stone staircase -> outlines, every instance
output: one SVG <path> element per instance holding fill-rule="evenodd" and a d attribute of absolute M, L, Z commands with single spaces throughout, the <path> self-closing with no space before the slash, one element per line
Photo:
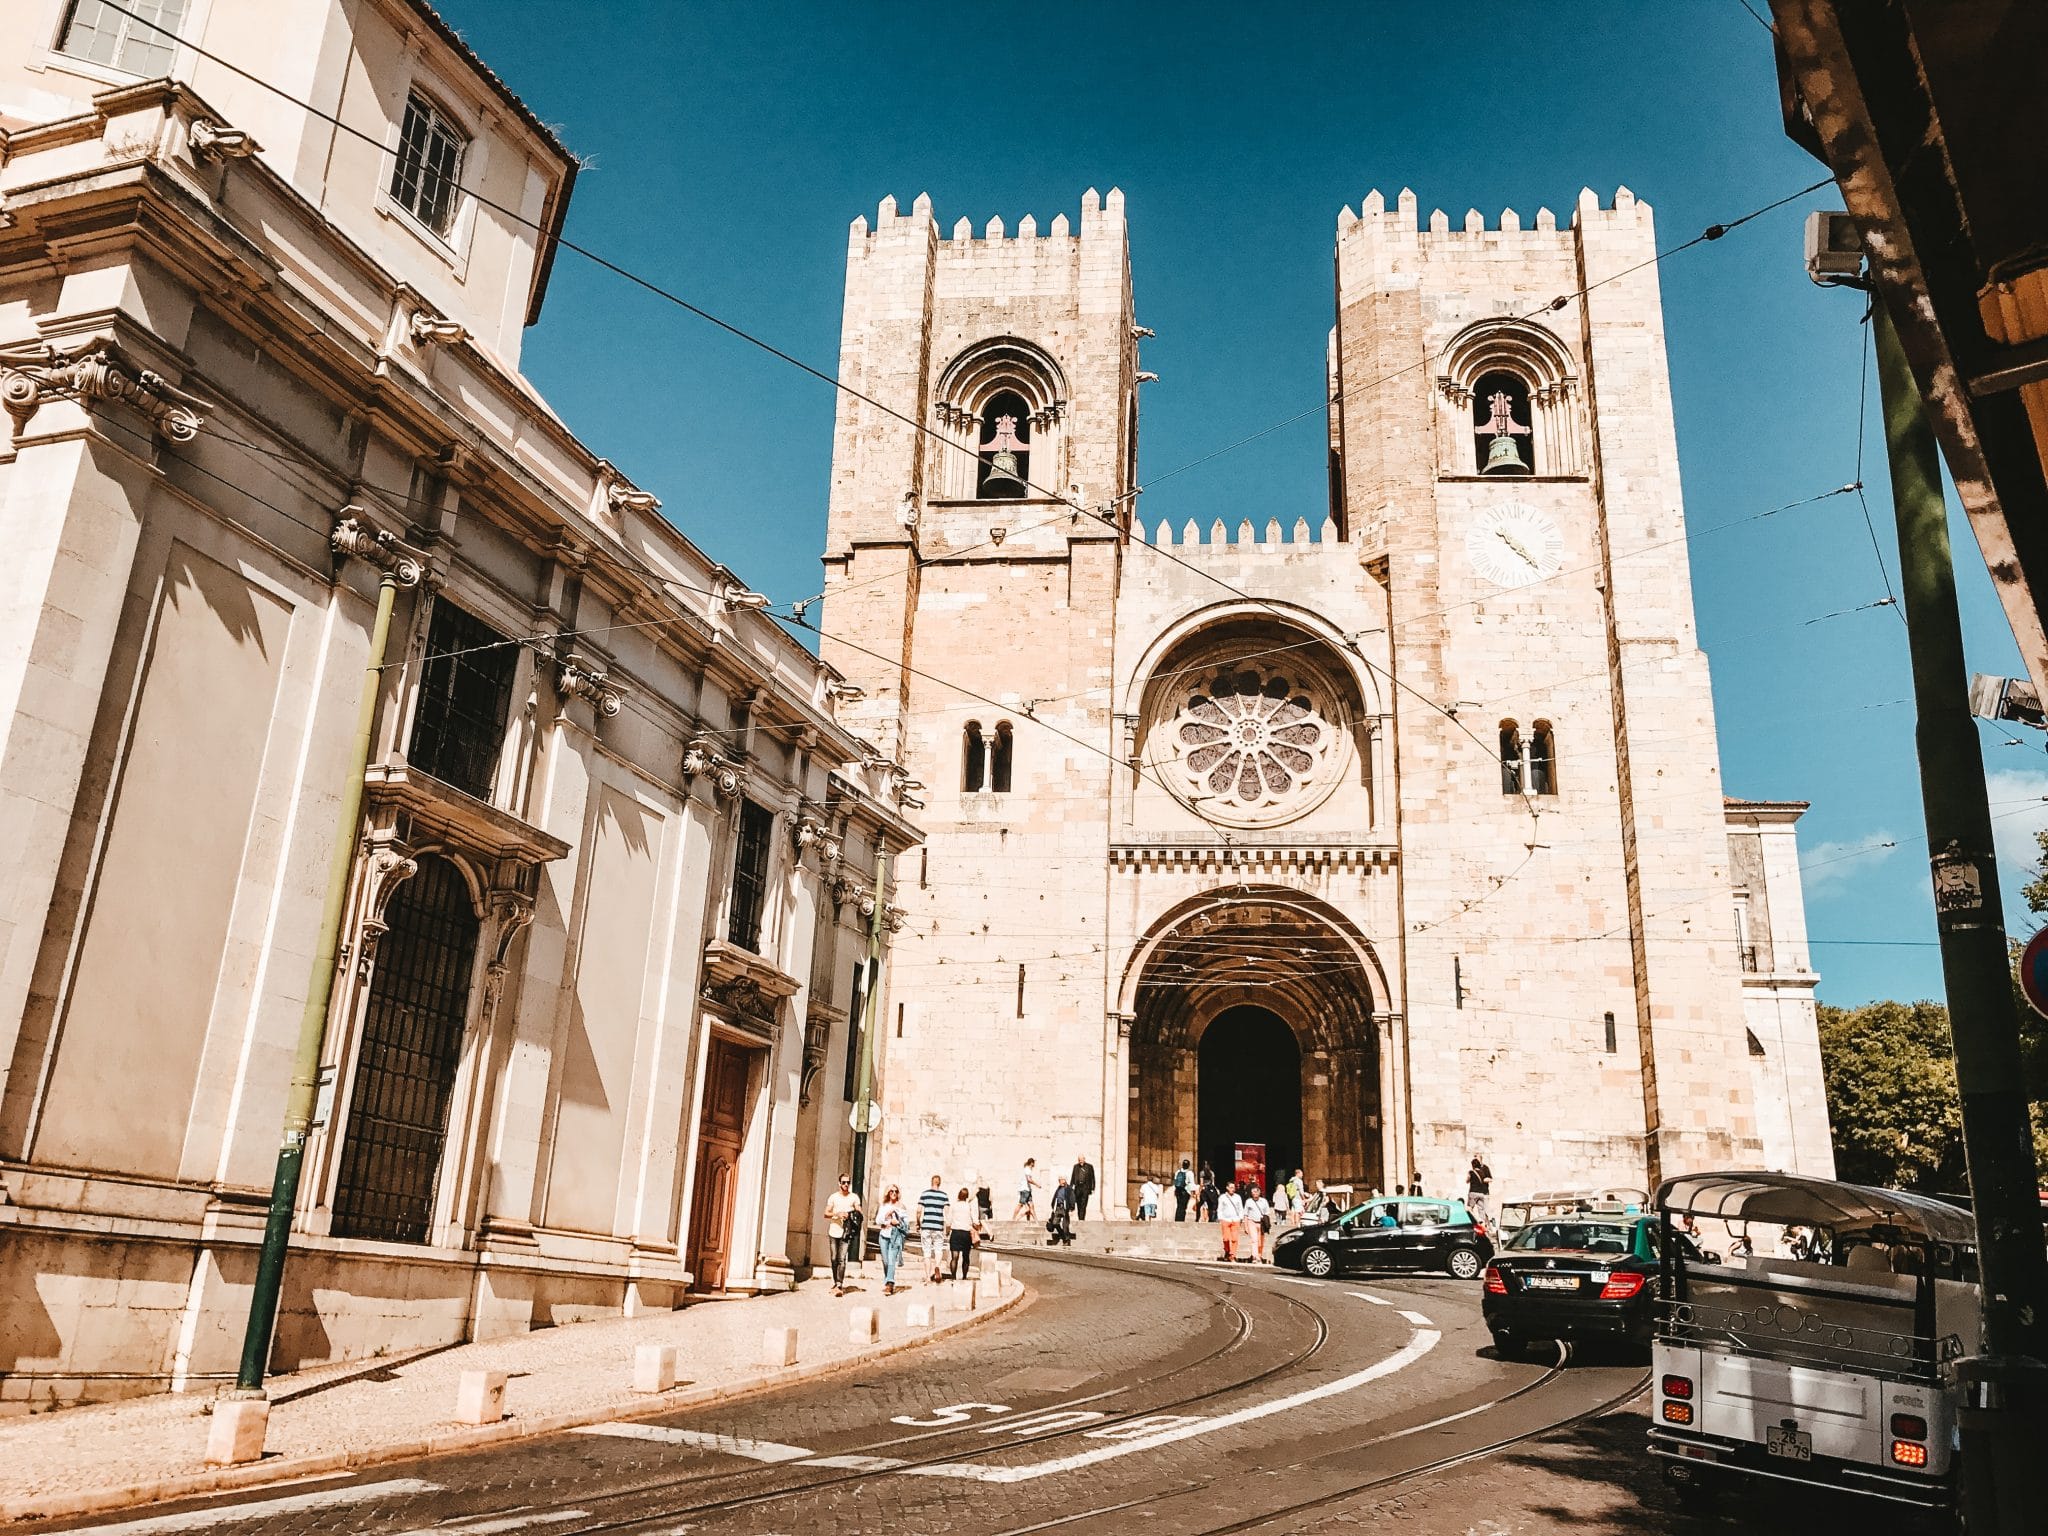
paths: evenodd
<path fill-rule="evenodd" d="M 1221 1258 L 1221 1242 L 1217 1227 L 1210 1223 L 1092 1219 L 1073 1223 L 1074 1241 L 1068 1252 L 1188 1261 L 1212 1261 Z M 1043 1221 L 996 1221 L 987 1227 L 990 1240 L 998 1250 L 1026 1250 L 1046 1247 L 1047 1232 Z"/>

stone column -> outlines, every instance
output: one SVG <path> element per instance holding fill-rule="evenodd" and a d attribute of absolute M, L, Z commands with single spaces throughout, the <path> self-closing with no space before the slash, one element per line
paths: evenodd
<path fill-rule="evenodd" d="M 1130 1164 L 1130 1091 L 1132 1080 L 1132 1013 L 1112 1009 L 1107 1013 L 1105 1034 L 1104 1131 L 1101 1158 L 1102 1175 L 1099 1193 L 1105 1216 L 1128 1218 L 1133 1197 L 1131 1182 L 1137 1170 Z"/>

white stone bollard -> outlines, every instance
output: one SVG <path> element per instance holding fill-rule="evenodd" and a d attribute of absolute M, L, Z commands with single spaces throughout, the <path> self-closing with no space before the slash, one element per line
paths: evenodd
<path fill-rule="evenodd" d="M 669 1345 L 641 1345 L 635 1349 L 632 1384 L 635 1392 L 649 1394 L 665 1393 L 673 1388 L 677 1378 L 677 1348 Z"/>
<path fill-rule="evenodd" d="M 259 1398 L 218 1400 L 213 1407 L 204 1461 L 211 1465 L 234 1465 L 257 1461 L 263 1456 L 270 1402 Z"/>
<path fill-rule="evenodd" d="M 855 1307 L 849 1313 L 849 1338 L 856 1342 L 871 1342 L 879 1336 L 879 1317 L 877 1309 L 869 1307 Z"/>
<path fill-rule="evenodd" d="M 952 1282 L 948 1301 L 952 1310 L 963 1311 L 972 1311 L 977 1303 L 977 1281 L 970 1278 Z"/>
<path fill-rule="evenodd" d="M 912 1329 L 929 1328 L 933 1325 L 933 1307 L 927 1303 L 914 1303 L 907 1306 L 905 1318 L 905 1326 Z"/>
<path fill-rule="evenodd" d="M 772 1368 L 791 1366 L 798 1362 L 798 1331 L 794 1328 L 771 1328 L 764 1330 L 762 1337 L 762 1363 Z"/>
<path fill-rule="evenodd" d="M 495 1424 L 504 1417 L 503 1402 L 508 1375 L 505 1371 L 474 1370 L 463 1372 L 460 1377 L 455 1415 L 456 1422 L 474 1425 Z"/>

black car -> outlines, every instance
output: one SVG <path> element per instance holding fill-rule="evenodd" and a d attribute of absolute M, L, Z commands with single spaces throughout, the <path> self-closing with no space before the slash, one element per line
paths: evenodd
<path fill-rule="evenodd" d="M 1354 1270 L 1437 1270 L 1465 1280 L 1476 1277 L 1495 1250 L 1486 1230 L 1459 1201 L 1390 1196 L 1357 1205 L 1329 1220 L 1280 1233 L 1273 1246 L 1273 1263 L 1319 1278 Z"/>
<path fill-rule="evenodd" d="M 1498 1353 L 1510 1358 L 1534 1340 L 1611 1339 L 1646 1352 L 1650 1344 L 1662 1228 L 1654 1216 L 1611 1218 L 1577 1216 L 1538 1220 L 1519 1230 L 1487 1267 L 1481 1304 Z M 1690 1260 L 1702 1257 L 1688 1238 L 1676 1235 Z"/>

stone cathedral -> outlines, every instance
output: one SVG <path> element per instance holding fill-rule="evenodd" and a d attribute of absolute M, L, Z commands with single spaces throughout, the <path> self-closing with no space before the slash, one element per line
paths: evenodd
<path fill-rule="evenodd" d="M 1696 637 L 1650 208 L 1622 189 L 1608 206 L 1582 192 L 1571 217 L 1420 219 L 1411 192 L 1339 217 L 1328 357 L 1327 505 L 1248 504 L 1204 528 L 1138 488 L 1143 367 L 1122 193 L 1086 193 L 1078 217 L 940 230 L 926 196 L 850 229 L 840 376 L 863 396 L 840 396 L 830 492 L 822 655 L 862 691 L 856 727 L 913 775 L 927 841 L 899 862 L 892 898 L 902 926 L 873 1016 L 883 1112 L 874 1166 L 909 1188 L 977 1173 L 1006 1213 L 1024 1158 L 1050 1174 L 1086 1154 L 1114 1210 L 1188 1156 L 1229 1171 L 1239 1143 L 1333 1183 L 1460 1193 L 1469 1156 L 1488 1158 L 1499 1198 L 1587 1184 L 1644 1187 L 1683 1169 L 1742 1164 L 1832 1172 L 1793 829 L 1801 804 L 1724 798 L 1707 664 Z"/>

